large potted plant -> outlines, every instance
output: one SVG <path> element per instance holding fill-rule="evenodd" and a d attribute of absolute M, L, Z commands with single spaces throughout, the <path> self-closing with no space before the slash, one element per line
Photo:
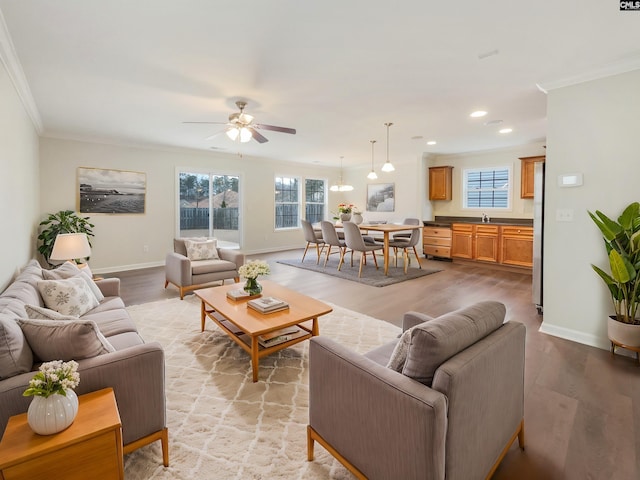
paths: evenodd
<path fill-rule="evenodd" d="M 94 236 L 92 229 L 95 226 L 89 222 L 89 217 L 81 217 L 71 210 L 64 210 L 50 215 L 40 223 L 41 231 L 37 239 L 41 242 L 37 250 L 42 254 L 45 260 L 50 266 L 54 266 L 49 260 L 57 235 L 63 233 L 85 233 L 91 247 L 90 237 Z"/>
<path fill-rule="evenodd" d="M 640 347 L 640 319 L 636 318 L 640 301 L 640 203 L 634 202 L 625 208 L 616 221 L 611 219 L 600 211 L 588 213 L 602 233 L 609 262 L 610 274 L 595 265 L 591 265 L 595 272 L 603 279 L 609 290 L 614 307 L 615 315 L 610 317 L 608 321 L 608 336 L 611 341 L 621 346 Z"/>

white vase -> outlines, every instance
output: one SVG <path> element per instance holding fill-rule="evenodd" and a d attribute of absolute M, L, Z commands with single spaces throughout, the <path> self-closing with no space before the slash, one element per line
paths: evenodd
<path fill-rule="evenodd" d="M 28 409 L 28 423 L 34 432 L 41 435 L 50 435 L 62 431 L 72 424 L 78 412 L 78 397 L 72 389 L 66 389 L 66 396 L 58 394 L 54 394 L 48 397 L 38 396 L 34 397 Z"/>
<path fill-rule="evenodd" d="M 351 218 L 351 214 L 349 213 L 343 213 L 339 215 L 342 222 L 347 221 L 349 221 Z"/>
<path fill-rule="evenodd" d="M 358 225 L 359 225 L 363 222 L 363 218 L 361 214 L 357 213 L 353 213 L 355 214 L 352 214 L 352 221 Z"/>

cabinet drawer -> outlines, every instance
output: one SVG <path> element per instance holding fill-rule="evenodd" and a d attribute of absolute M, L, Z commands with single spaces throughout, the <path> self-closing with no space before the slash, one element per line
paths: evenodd
<path fill-rule="evenodd" d="M 423 239 L 423 245 L 436 246 L 441 246 L 450 247 L 451 245 L 451 239 L 450 237 L 446 238 L 438 237 L 426 237 L 426 235 Z"/>
<path fill-rule="evenodd" d="M 494 225 L 488 226 L 490 225 L 476 225 L 476 232 L 477 234 L 498 235 L 499 231 L 499 227 Z"/>
<path fill-rule="evenodd" d="M 423 248 L 424 254 L 434 256 L 446 258 L 451 258 L 451 247 L 434 246 L 428 245 L 424 245 Z"/>
<path fill-rule="evenodd" d="M 516 235 L 529 236 L 533 236 L 533 227 L 519 226 L 502 226 L 502 235 Z"/>
<path fill-rule="evenodd" d="M 451 238 L 451 228 L 435 227 L 424 227 L 423 232 L 423 237 L 436 237 Z"/>
<path fill-rule="evenodd" d="M 473 231 L 474 225 L 472 224 L 453 224 L 451 229 L 455 232 L 459 232 L 472 233 Z"/>

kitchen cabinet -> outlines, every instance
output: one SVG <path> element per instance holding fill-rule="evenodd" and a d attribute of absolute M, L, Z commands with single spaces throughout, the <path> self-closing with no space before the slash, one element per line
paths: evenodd
<path fill-rule="evenodd" d="M 515 226 L 503 226 L 501 238 L 501 262 L 504 264 L 533 268 L 533 227 Z"/>
<path fill-rule="evenodd" d="M 499 261 L 499 227 L 495 225 L 475 225 L 474 250 L 473 258 L 480 261 L 496 263 Z"/>
<path fill-rule="evenodd" d="M 533 156 L 531 157 L 524 157 L 520 158 L 521 162 L 521 198 L 534 198 L 534 167 L 537 162 L 544 162 L 546 157 L 544 156 Z"/>
<path fill-rule="evenodd" d="M 429 256 L 443 258 L 451 258 L 451 240 L 452 235 L 451 228 L 445 227 L 440 227 L 428 226 L 423 228 L 423 252 L 425 256 Z"/>
<path fill-rule="evenodd" d="M 429 167 L 429 200 L 452 200 L 452 166 L 440 166 L 438 167 Z"/>
<path fill-rule="evenodd" d="M 474 224 L 454 224 L 452 226 L 452 235 L 451 256 L 459 258 L 472 259 L 473 257 L 473 248 Z"/>

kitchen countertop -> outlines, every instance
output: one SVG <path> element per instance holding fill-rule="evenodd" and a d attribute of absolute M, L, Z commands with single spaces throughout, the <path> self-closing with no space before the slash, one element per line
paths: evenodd
<path fill-rule="evenodd" d="M 482 222 L 480 217 L 449 217 L 441 216 L 443 217 L 436 216 L 434 220 L 428 221 L 423 221 L 423 226 L 450 227 L 452 223 L 484 224 L 487 225 L 504 225 L 533 226 L 533 219 L 509 218 L 491 218 L 490 222 L 486 223 Z"/>

